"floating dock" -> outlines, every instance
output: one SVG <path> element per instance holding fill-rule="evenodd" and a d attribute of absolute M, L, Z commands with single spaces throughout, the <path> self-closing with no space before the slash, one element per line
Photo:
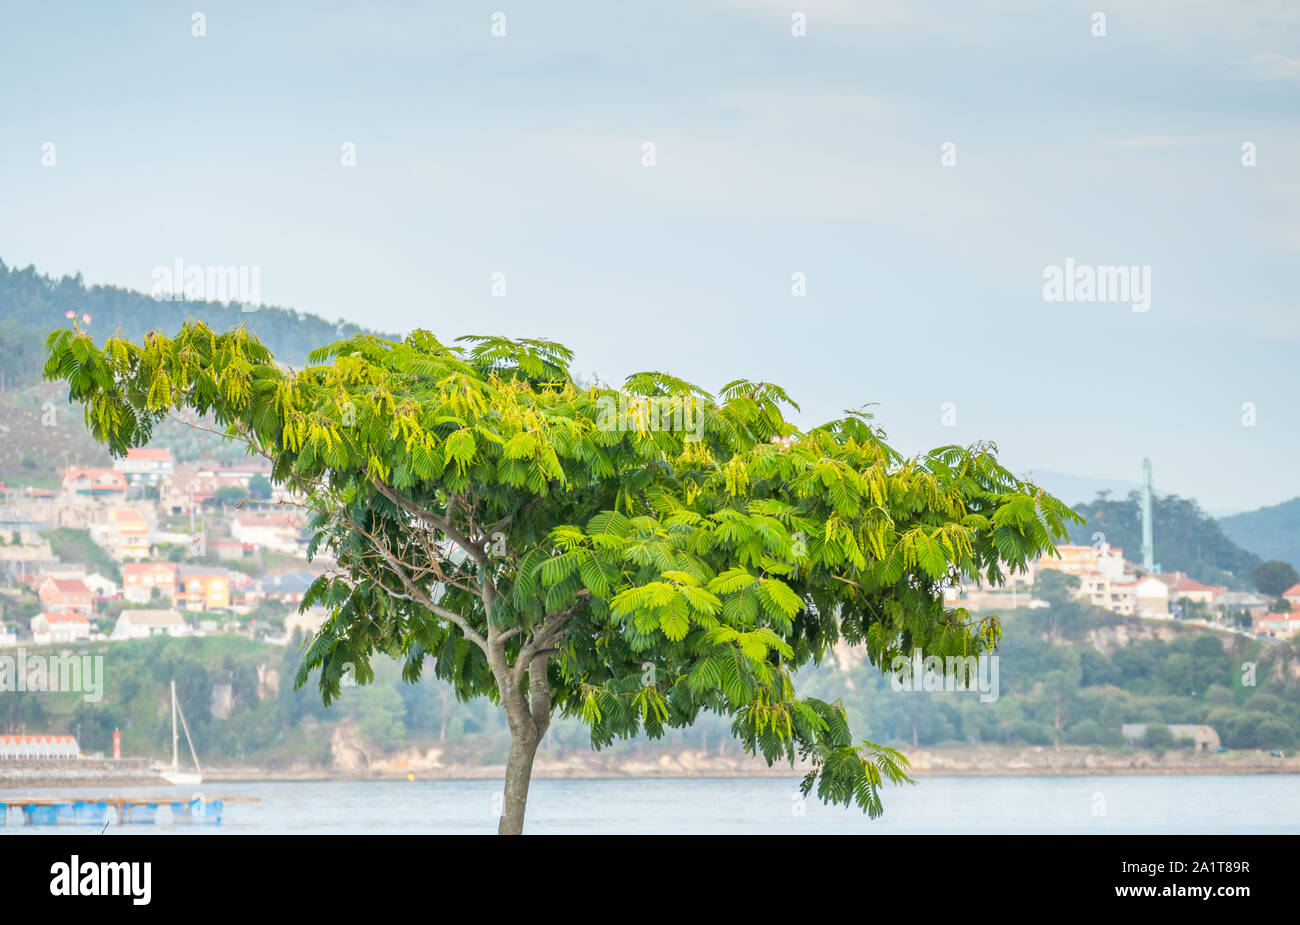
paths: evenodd
<path fill-rule="evenodd" d="M 15 823 L 19 815 L 26 826 L 102 826 L 111 821 L 108 811 L 113 807 L 116 811 L 118 825 L 155 825 L 159 806 L 168 806 L 171 811 L 171 820 L 173 825 L 220 825 L 225 803 L 260 802 L 258 797 L 224 797 L 200 800 L 178 800 L 170 796 L 114 796 L 101 798 L 31 797 L 7 798 L 0 802 L 0 826 L 7 824 L 7 817 L 13 814 Z"/>

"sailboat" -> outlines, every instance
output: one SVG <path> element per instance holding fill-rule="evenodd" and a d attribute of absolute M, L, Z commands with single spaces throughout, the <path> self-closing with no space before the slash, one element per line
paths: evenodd
<path fill-rule="evenodd" d="M 187 726 L 176 696 L 175 680 L 171 681 L 172 731 L 172 748 L 170 765 L 153 765 L 152 769 L 158 771 L 163 779 L 174 785 L 183 786 L 196 785 L 202 782 L 201 770 Z M 180 770 L 178 748 L 179 740 L 177 724 L 178 715 L 194 764 L 194 772 Z"/>

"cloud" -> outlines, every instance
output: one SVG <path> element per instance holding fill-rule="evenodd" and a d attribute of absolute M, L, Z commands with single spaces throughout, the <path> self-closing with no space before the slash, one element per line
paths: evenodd
<path fill-rule="evenodd" d="M 1289 80 L 1300 79 L 1300 57 L 1287 56 L 1276 52 L 1261 52 L 1250 58 L 1233 61 L 1233 65 L 1246 71 L 1254 78 L 1262 80 Z"/>

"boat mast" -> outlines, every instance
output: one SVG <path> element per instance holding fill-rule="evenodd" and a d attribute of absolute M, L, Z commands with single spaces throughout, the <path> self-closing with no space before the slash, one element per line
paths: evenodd
<path fill-rule="evenodd" d="M 178 769 L 178 741 L 177 718 L 177 702 L 174 678 L 171 682 L 172 722 L 173 731 L 172 764 L 173 771 Z"/>
<path fill-rule="evenodd" d="M 177 702 L 177 711 L 179 712 L 181 724 L 185 734 L 187 742 L 194 764 L 196 772 L 201 771 L 197 757 L 183 712 Z"/>

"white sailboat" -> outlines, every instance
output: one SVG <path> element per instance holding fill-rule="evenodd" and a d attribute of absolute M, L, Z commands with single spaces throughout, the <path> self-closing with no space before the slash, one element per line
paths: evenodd
<path fill-rule="evenodd" d="M 158 771 L 163 779 L 174 785 L 196 785 L 202 782 L 201 770 L 187 726 L 176 696 L 175 680 L 171 681 L 172 727 L 172 759 L 170 765 L 153 765 L 152 769 Z M 179 739 L 177 725 L 178 715 L 194 764 L 194 771 L 180 771 L 178 749 Z"/>

